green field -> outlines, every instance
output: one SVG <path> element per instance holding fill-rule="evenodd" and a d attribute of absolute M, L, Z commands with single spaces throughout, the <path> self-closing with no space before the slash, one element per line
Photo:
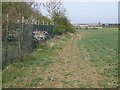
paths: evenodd
<path fill-rule="evenodd" d="M 83 45 L 83 50 L 82 50 L 80 54 L 81 58 L 85 60 L 85 58 L 89 58 L 87 59 L 92 63 L 92 67 L 96 67 L 96 68 L 98 72 L 95 73 L 102 75 L 103 77 L 104 75 L 104 80 L 99 80 L 99 85 L 106 87 L 116 87 L 118 83 L 118 29 L 116 28 L 102 28 L 104 29 L 92 30 L 79 30 L 79 31 L 81 34 L 81 38 L 78 42 L 79 47 L 81 48 L 81 45 Z M 85 51 L 82 51 L 84 50 L 85 48 Z M 88 54 L 89 56 L 86 55 Z"/>
<path fill-rule="evenodd" d="M 2 74 L 2 79 L 3 87 L 18 88 L 30 88 L 34 87 L 41 88 L 117 88 L 119 84 L 118 83 L 118 53 L 118 32 L 117 28 L 102 28 L 104 29 L 86 30 L 76 30 L 76 34 L 70 34 L 70 33 L 59 36 L 52 39 L 35 49 L 32 53 L 25 56 L 19 61 L 13 63 L 8 66 L 4 67 Z"/>

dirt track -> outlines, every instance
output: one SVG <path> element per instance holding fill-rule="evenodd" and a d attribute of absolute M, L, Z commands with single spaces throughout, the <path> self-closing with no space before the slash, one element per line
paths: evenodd
<path fill-rule="evenodd" d="M 78 33 L 79 34 L 75 34 L 75 36 L 69 40 L 64 48 L 59 54 L 60 55 L 54 58 L 56 63 L 52 63 L 47 70 L 45 70 L 46 75 L 45 73 L 44 77 L 45 81 L 43 83 L 42 81 L 43 85 L 42 87 L 50 87 L 55 88 L 68 87 L 72 88 L 70 87 L 99 87 L 97 81 L 97 80 L 101 78 L 99 78 L 94 74 L 96 71 L 97 70 L 93 67 L 91 67 L 91 62 L 90 64 L 89 60 L 82 60 L 80 57 L 80 50 L 82 50 L 85 55 L 86 58 L 89 59 L 84 51 L 85 51 L 85 49 L 83 45 L 81 49 L 78 47 L 78 40 L 82 39 L 81 38 L 80 34 Z M 50 81 L 47 81 L 47 78 L 50 77 Z"/>

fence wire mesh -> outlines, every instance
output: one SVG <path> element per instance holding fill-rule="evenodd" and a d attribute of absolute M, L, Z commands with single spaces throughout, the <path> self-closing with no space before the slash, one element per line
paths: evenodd
<path fill-rule="evenodd" d="M 33 23 L 31 19 L 31 23 L 27 23 L 29 24 L 23 22 L 23 21 L 21 23 L 20 20 L 16 20 L 20 22 L 11 22 L 9 24 L 8 15 L 6 18 L 6 24 L 5 26 L 7 27 L 2 28 L 2 60 L 3 58 L 2 63 L 3 66 L 7 64 L 14 62 L 12 61 L 21 60 L 19 59 L 25 55 L 25 54 L 30 53 L 34 50 L 33 49 L 37 47 L 37 45 L 39 45 L 44 42 L 52 38 L 53 36 L 53 27 L 55 26 L 51 25 L 38 25 Z M 23 20 L 22 18 L 20 19 Z"/>

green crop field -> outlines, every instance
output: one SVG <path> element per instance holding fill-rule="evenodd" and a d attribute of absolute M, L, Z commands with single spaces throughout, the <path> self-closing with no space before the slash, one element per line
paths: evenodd
<path fill-rule="evenodd" d="M 69 87 L 72 88 L 117 88 L 119 84 L 118 77 L 119 77 L 118 70 L 119 70 L 118 65 L 118 32 L 117 28 L 102 28 L 104 29 L 84 30 L 77 30 L 75 34 L 70 34 L 70 33 L 62 35 L 63 36 L 58 36 L 41 45 L 35 49 L 32 53 L 25 55 L 22 59 L 7 66 L 3 68 L 2 76 L 2 83 L 3 87 L 10 87 L 10 88 L 14 87 L 18 88 L 22 87 L 29 88 L 35 87 L 40 88 L 60 88 L 58 87 L 67 88 Z M 60 83 L 55 83 L 58 82 Z"/>
<path fill-rule="evenodd" d="M 104 79 L 100 79 L 98 83 L 100 86 L 109 87 L 109 86 L 116 87 L 118 82 L 118 29 L 116 28 L 102 28 L 104 29 L 92 30 L 79 30 L 81 36 L 78 42 L 79 47 L 82 48 L 84 48 L 79 52 L 81 52 L 80 55 L 83 60 L 88 60 L 92 63 L 91 65 L 96 68 L 98 72 L 96 72 L 96 74 L 101 75 L 102 75 Z"/>

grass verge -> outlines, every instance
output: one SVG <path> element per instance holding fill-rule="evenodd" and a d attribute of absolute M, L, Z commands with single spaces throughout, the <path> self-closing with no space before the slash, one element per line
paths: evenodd
<path fill-rule="evenodd" d="M 17 62 L 15 62 L 11 64 L 3 69 L 3 73 L 2 78 L 3 88 L 7 87 L 12 88 L 12 87 L 16 88 L 29 87 L 36 87 L 41 84 L 36 83 L 38 84 L 34 83 L 37 82 L 38 82 L 42 80 L 42 78 L 38 76 L 41 74 L 44 74 L 44 70 L 48 68 L 50 63 L 55 63 L 54 61 L 54 57 L 58 55 L 58 52 L 62 50 L 62 49 L 65 45 L 67 41 L 68 40 L 73 36 L 71 35 L 61 35 L 63 36 L 54 37 L 56 38 L 52 39 L 45 43 L 37 47 L 32 53 L 25 56 L 24 57 L 24 58 Z"/>

